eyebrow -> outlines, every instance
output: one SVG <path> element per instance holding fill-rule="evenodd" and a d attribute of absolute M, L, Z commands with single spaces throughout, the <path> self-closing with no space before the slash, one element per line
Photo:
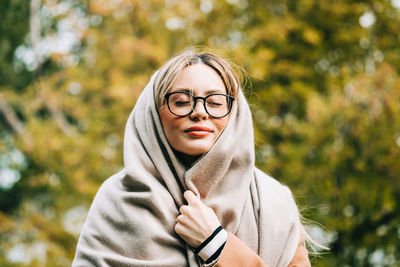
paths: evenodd
<path fill-rule="evenodd" d="M 192 89 L 184 88 L 177 88 L 171 92 L 185 92 L 192 93 L 193 91 Z M 221 90 L 223 94 L 224 92 L 225 94 L 225 89 L 223 92 L 222 90 L 218 89 L 212 89 L 208 90 L 204 93 L 208 95 L 209 94 L 217 93 L 221 93 Z"/>

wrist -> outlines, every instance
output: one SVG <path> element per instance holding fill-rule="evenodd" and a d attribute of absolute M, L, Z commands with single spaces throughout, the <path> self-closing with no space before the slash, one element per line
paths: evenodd
<path fill-rule="evenodd" d="M 212 234 L 197 247 L 194 252 L 205 262 L 206 262 L 211 258 L 217 258 L 221 252 L 223 247 L 227 241 L 228 235 L 227 231 L 222 228 L 224 227 L 220 226 L 214 230 Z"/>

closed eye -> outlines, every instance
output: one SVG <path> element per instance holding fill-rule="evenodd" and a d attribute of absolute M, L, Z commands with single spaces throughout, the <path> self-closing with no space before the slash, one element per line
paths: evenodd
<path fill-rule="evenodd" d="M 175 104 L 173 105 L 180 106 L 189 105 L 190 103 L 190 101 L 177 101 L 173 103 Z"/>
<path fill-rule="evenodd" d="M 208 106 L 209 105 L 216 106 L 221 106 L 222 104 L 217 102 L 209 101 L 207 101 Z"/>

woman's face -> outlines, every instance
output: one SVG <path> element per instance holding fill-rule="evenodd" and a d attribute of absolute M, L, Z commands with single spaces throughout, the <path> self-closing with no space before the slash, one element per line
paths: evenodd
<path fill-rule="evenodd" d="M 221 132 L 225 127 L 229 119 L 229 115 L 222 118 L 214 118 L 207 114 L 204 108 L 203 101 L 198 99 L 194 111 L 189 115 L 182 117 L 177 116 L 171 113 L 168 108 L 166 102 L 162 106 L 160 110 L 160 117 L 164 131 L 170 145 L 177 151 L 190 155 L 200 155 L 208 151 L 212 146 Z M 200 96 L 204 97 L 213 93 L 217 93 L 226 94 L 226 89 L 222 80 L 218 74 L 210 67 L 202 63 L 198 63 L 184 68 L 169 92 L 188 91 L 195 96 Z"/>

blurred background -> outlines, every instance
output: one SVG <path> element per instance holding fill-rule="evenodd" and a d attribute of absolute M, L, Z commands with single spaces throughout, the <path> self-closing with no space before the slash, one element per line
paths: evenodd
<path fill-rule="evenodd" d="M 122 168 L 123 137 L 125 124 L 138 96 L 150 77 L 167 59 L 186 48 L 196 46 L 208 48 L 236 63 L 249 74 L 244 88 L 253 113 L 256 142 L 256 158 L 257 166 L 291 188 L 305 218 L 319 223 L 308 227 L 310 235 L 332 249 L 312 259 L 313 266 L 400 266 L 400 77 L 400 0 L 342 0 L 330 1 L 304 0 L 300 1 L 276 0 L 197 0 L 193 1 L 161 0 L 142 1 L 134 0 L 30 0 L 1 0 L 0 49 L 0 266 L 71 266 L 80 229 L 95 194 L 105 179 Z"/>

